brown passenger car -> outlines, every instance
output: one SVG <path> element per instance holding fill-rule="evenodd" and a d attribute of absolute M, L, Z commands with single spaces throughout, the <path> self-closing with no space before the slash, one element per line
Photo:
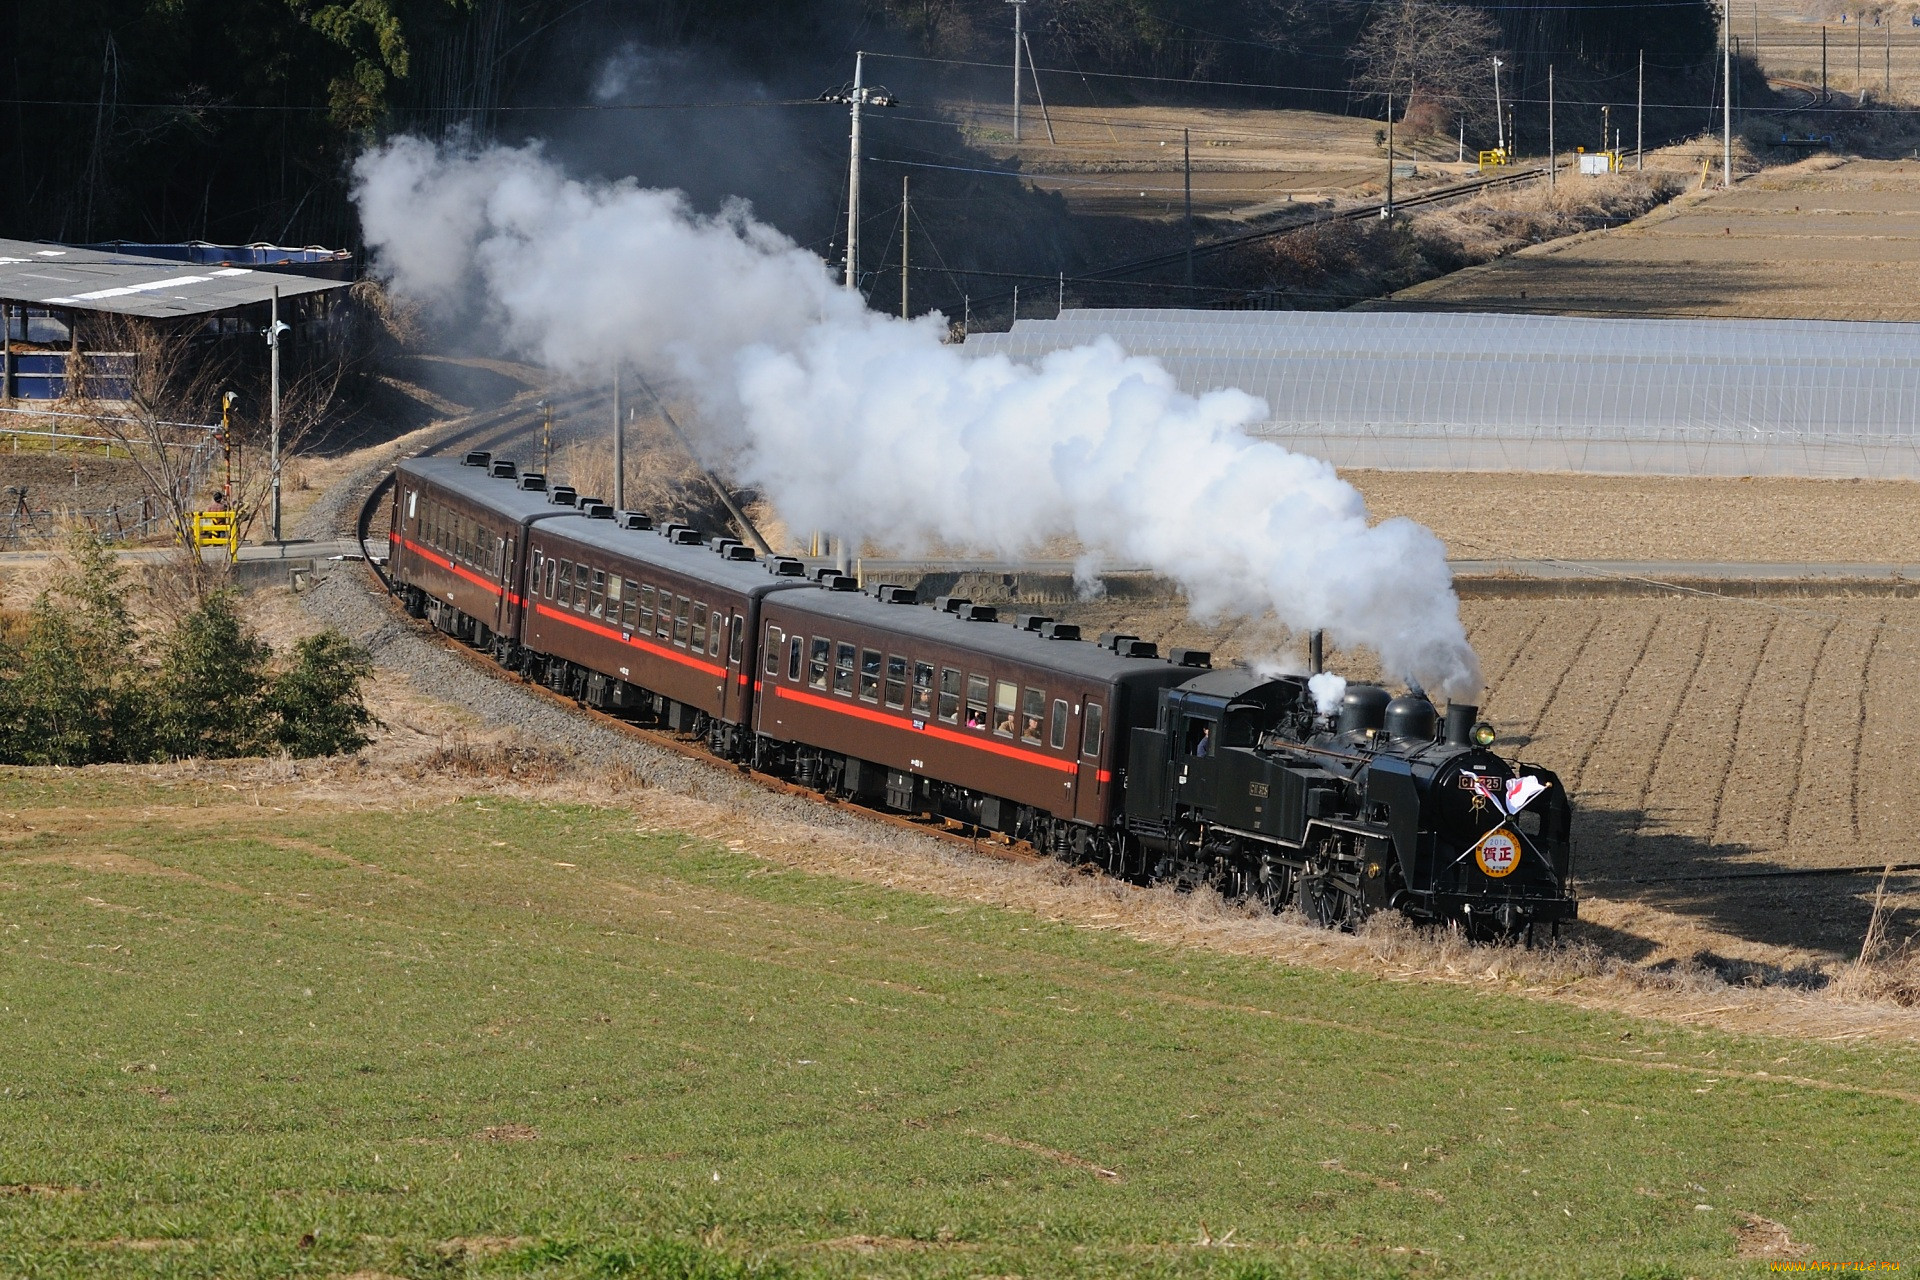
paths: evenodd
<path fill-rule="evenodd" d="M 1058 821 L 1106 826 L 1118 815 L 1116 778 L 1124 765 L 1131 723 L 1153 721 L 1158 690 L 1194 676 L 1194 670 L 1151 658 L 1126 657 L 1079 639 L 1055 639 L 994 621 L 992 610 L 964 604 L 955 612 L 886 602 L 845 590 L 785 594 L 767 601 L 760 624 L 760 698 L 754 726 L 762 737 L 803 743 L 848 757 L 850 767 L 879 766 L 889 807 L 940 811 L 930 779 L 989 799 L 981 824 L 1012 831 L 1016 817 L 1002 801 Z M 850 782 L 849 791 L 879 790 Z"/>
<path fill-rule="evenodd" d="M 702 546 L 693 531 L 672 524 L 656 532 L 623 529 L 610 519 L 581 519 L 539 525 L 531 531 L 522 646 L 670 700 L 665 712 L 672 728 L 693 731 L 697 715 L 743 729 L 750 720 L 752 697 L 750 648 L 764 598 L 778 591 L 817 592 L 804 578 L 775 576 L 745 548 L 727 538 Z M 624 696 L 614 696 L 609 705 L 625 707 Z"/>
<path fill-rule="evenodd" d="M 389 538 L 389 572 L 418 592 L 418 611 L 446 631 L 485 648 L 497 639 L 518 640 L 522 593 L 522 553 L 534 523 L 563 518 L 583 522 L 573 507 L 551 505 L 544 490 L 521 489 L 518 477 L 489 475 L 488 462 L 464 463 L 432 457 L 403 460 L 396 469 Z"/>

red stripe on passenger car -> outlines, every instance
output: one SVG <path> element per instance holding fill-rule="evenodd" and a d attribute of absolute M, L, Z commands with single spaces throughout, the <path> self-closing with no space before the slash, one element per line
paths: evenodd
<path fill-rule="evenodd" d="M 775 686 L 775 696 L 875 723 L 888 725 L 906 732 L 918 733 L 976 749 L 1070 773 L 1077 773 L 1077 765 L 997 742 L 975 738 L 930 724 L 915 730 L 913 723 L 885 713 L 820 697 L 782 686 Z"/>
<path fill-rule="evenodd" d="M 673 651 L 650 642 L 631 637 L 620 631 L 607 628 L 545 605 L 535 605 L 535 612 L 539 614 L 672 661 L 691 667 L 708 674 L 724 678 L 727 674 L 724 668 Z"/>
<path fill-rule="evenodd" d="M 420 544 L 399 536 L 398 542 L 433 563 L 475 584 L 497 596 L 504 594 L 510 602 L 516 605 L 520 603 L 520 598 L 512 593 L 504 593 L 499 586 L 460 566 Z"/>

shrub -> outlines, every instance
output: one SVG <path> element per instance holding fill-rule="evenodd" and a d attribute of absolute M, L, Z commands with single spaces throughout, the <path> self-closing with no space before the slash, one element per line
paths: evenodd
<path fill-rule="evenodd" d="M 220 758 L 284 750 L 298 757 L 352 752 L 367 744 L 371 721 L 360 688 L 371 667 L 365 654 L 337 632 L 323 632 L 299 642 L 287 669 L 275 675 L 272 649 L 241 618 L 232 592 L 211 593 L 154 644 L 144 644 L 129 604 L 129 587 L 115 557 L 97 538 L 84 533 L 71 545 L 72 569 L 35 601 L 23 620 L 11 615 L 0 632 L 0 763 L 42 765 L 144 762 L 190 756 Z"/>

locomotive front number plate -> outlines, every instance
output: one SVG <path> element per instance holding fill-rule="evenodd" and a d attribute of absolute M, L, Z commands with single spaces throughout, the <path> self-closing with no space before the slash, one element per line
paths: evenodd
<path fill-rule="evenodd" d="M 1476 860 L 1481 870 L 1490 877 L 1497 878 L 1505 877 L 1515 869 L 1520 858 L 1520 845 L 1515 836 L 1504 828 L 1497 828 L 1481 839 L 1475 851 Z"/>

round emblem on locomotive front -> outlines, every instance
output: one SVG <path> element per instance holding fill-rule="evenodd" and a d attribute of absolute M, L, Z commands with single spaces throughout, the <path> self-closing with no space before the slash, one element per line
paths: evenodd
<path fill-rule="evenodd" d="M 1521 852 L 1518 840 L 1512 833 L 1503 828 L 1498 828 L 1484 837 L 1476 848 L 1476 860 L 1481 870 L 1490 877 L 1499 878 L 1509 875 L 1517 866 Z"/>

